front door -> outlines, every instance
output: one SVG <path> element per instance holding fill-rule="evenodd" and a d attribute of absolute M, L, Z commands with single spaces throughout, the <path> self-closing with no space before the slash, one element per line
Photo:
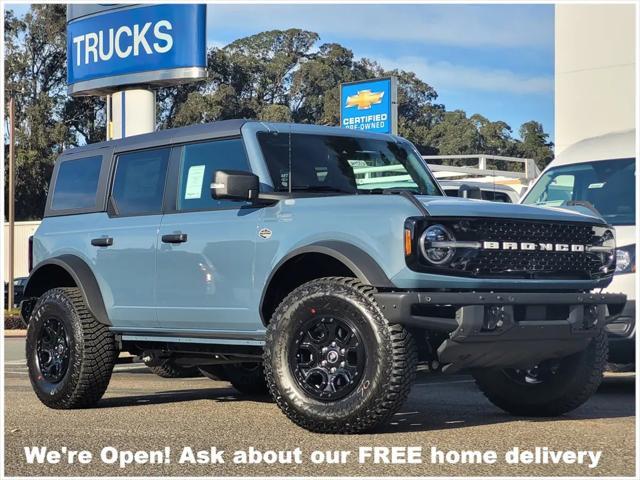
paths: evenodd
<path fill-rule="evenodd" d="M 162 220 L 158 237 L 156 290 L 158 323 L 161 328 L 186 334 L 197 331 L 213 336 L 233 338 L 236 332 L 243 334 L 259 330 L 261 326 L 252 292 L 255 248 L 260 210 L 243 201 L 215 200 L 210 196 L 210 186 L 215 170 L 250 170 L 241 138 L 232 138 L 189 144 L 181 147 L 180 155 L 174 155 L 172 170 L 178 180 L 172 184 L 176 194 Z"/>

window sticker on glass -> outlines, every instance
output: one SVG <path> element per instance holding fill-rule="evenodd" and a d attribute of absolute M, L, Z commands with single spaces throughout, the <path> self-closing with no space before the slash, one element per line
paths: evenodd
<path fill-rule="evenodd" d="M 288 188 L 288 184 L 289 172 L 287 168 L 287 170 L 281 169 L 280 172 L 280 180 L 282 187 Z"/>
<path fill-rule="evenodd" d="M 201 198 L 201 195 L 203 183 L 205 169 L 205 165 L 194 165 L 189 168 L 187 178 L 185 189 L 184 200 L 197 199 Z"/>
<path fill-rule="evenodd" d="M 593 183 L 588 186 L 589 189 L 598 189 L 602 188 L 605 184 L 604 182 L 599 182 L 601 183 Z"/>
<path fill-rule="evenodd" d="M 368 165 L 366 161 L 362 160 L 355 160 L 351 159 L 349 160 L 348 161 L 349 165 L 353 167 L 367 167 Z"/>

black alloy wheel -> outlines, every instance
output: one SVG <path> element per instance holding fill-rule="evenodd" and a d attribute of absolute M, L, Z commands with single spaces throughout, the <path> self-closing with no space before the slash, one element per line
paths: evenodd
<path fill-rule="evenodd" d="M 366 363 L 366 350 L 361 334 L 355 325 L 345 319 L 336 318 L 332 316 L 314 316 L 301 325 L 296 336 L 292 338 L 295 345 L 290 350 L 290 363 L 293 375 L 299 386 L 307 392 L 312 398 L 323 401 L 333 401 L 344 397 L 356 389 L 363 375 L 364 367 Z"/>
<path fill-rule="evenodd" d="M 326 277 L 310 281 L 294 289 L 280 304 L 272 316 L 267 329 L 263 360 L 266 383 L 273 398 L 284 414 L 297 425 L 314 432 L 344 434 L 370 431 L 388 421 L 401 407 L 408 395 L 415 375 L 417 360 L 417 351 L 411 334 L 398 324 L 389 324 L 374 298 L 375 288 L 350 277 Z"/>
<path fill-rule="evenodd" d="M 26 334 L 25 350 L 29 377 L 35 393 L 42 403 L 51 408 L 58 409 L 84 408 L 93 406 L 99 401 L 107 388 L 118 353 L 114 336 L 107 325 L 99 322 L 88 309 L 82 292 L 77 287 L 62 287 L 48 290 L 40 296 L 30 316 Z"/>
<path fill-rule="evenodd" d="M 60 382 L 65 375 L 68 369 L 70 352 L 69 347 L 70 341 L 63 323 L 58 318 L 48 318 L 43 323 L 38 335 L 36 349 L 37 357 L 37 365 L 44 379 L 53 384 Z"/>

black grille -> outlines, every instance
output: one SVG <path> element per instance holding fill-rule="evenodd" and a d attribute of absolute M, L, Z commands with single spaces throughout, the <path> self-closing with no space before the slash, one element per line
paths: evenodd
<path fill-rule="evenodd" d="M 594 240 L 594 234 L 592 225 L 531 222 L 525 222 L 484 220 L 480 221 L 469 222 L 469 228 L 473 231 L 473 235 L 478 239 L 489 241 L 538 242 L 551 243 L 592 244 Z"/>
<path fill-rule="evenodd" d="M 528 278 L 588 279 L 598 275 L 602 262 L 597 254 L 566 252 L 534 252 L 512 251 L 485 251 L 480 252 L 466 264 L 464 270 L 480 275 L 498 275 L 503 277 Z"/>
<path fill-rule="evenodd" d="M 472 219 L 440 221 L 436 222 L 432 219 L 430 223 L 441 223 L 451 230 L 457 241 L 486 242 L 517 242 L 520 246 L 521 242 L 536 243 L 536 250 L 523 250 L 458 248 L 452 261 L 446 268 L 434 270 L 445 270 L 450 274 L 468 275 L 477 277 L 566 279 L 593 279 L 611 274 L 611 268 L 606 272 L 602 268 L 607 260 L 607 255 L 597 252 L 545 251 L 539 249 L 538 243 L 578 245 L 601 245 L 606 227 L 580 223 L 566 223 L 486 219 Z M 421 265 L 429 270 L 435 269 L 424 260 Z"/>

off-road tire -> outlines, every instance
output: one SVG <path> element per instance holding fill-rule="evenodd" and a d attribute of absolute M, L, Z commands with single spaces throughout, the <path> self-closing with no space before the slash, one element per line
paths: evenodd
<path fill-rule="evenodd" d="M 153 373 L 163 378 L 184 378 L 197 377 L 202 375 L 197 367 L 189 366 L 184 366 L 176 364 L 172 358 L 163 359 L 159 364 L 151 365 L 145 364 Z"/>
<path fill-rule="evenodd" d="M 599 387 L 607 364 L 608 344 L 606 333 L 602 330 L 591 341 L 585 350 L 561 359 L 558 371 L 550 381 L 537 384 L 525 384 L 515 381 L 501 369 L 486 369 L 474 371 L 473 375 L 479 388 L 493 404 L 513 415 L 539 417 L 552 417 L 561 415 L 577 408 L 589 399 Z"/>
<path fill-rule="evenodd" d="M 264 370 L 261 364 L 241 363 L 239 364 L 230 364 L 201 366 L 200 370 L 203 375 L 213 380 L 222 381 L 228 381 L 237 390 L 241 393 L 248 395 L 263 395 L 268 393 L 268 390 L 264 375 Z"/>
<path fill-rule="evenodd" d="M 99 401 L 107 389 L 118 353 L 114 337 L 106 325 L 99 323 L 89 311 L 79 288 L 53 288 L 45 293 L 38 299 L 31 315 L 27 330 L 26 345 L 26 355 L 30 381 L 37 396 L 47 406 L 54 409 L 67 409 L 91 407 Z M 44 322 L 53 317 L 62 323 L 67 337 L 69 357 L 66 372 L 59 382 L 52 383 L 46 380 L 42 373 L 37 355 L 38 340 Z"/>
<path fill-rule="evenodd" d="M 417 353 L 413 338 L 401 325 L 388 323 L 374 298 L 375 289 L 353 278 L 330 277 L 310 281 L 295 289 L 283 300 L 274 313 L 267 329 L 264 362 L 266 380 L 271 394 L 279 407 L 288 418 L 301 427 L 314 432 L 348 434 L 370 431 L 386 422 L 402 406 L 408 395 L 415 376 L 417 361 Z M 309 311 L 316 313 L 316 308 L 320 316 L 323 309 L 348 312 L 360 331 L 366 348 L 366 360 L 363 373 L 355 389 L 343 398 L 330 401 L 321 401 L 310 396 L 300 385 L 294 376 L 288 360 L 291 346 L 301 321 L 310 315 Z"/>

